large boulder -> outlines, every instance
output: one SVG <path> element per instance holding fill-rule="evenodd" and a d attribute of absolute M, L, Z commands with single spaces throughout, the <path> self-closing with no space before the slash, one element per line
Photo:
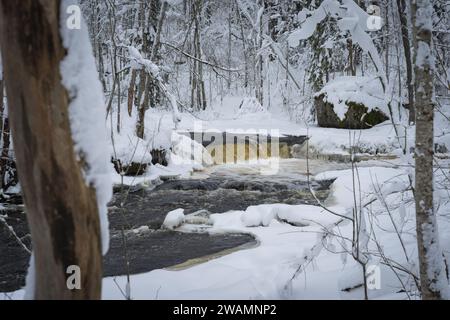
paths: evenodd
<path fill-rule="evenodd" d="M 374 78 L 360 77 L 341 77 L 328 83 L 321 91 L 316 94 L 314 103 L 315 107 L 318 124 L 321 127 L 352 129 L 368 129 L 389 119 L 386 113 L 387 108 L 382 87 L 378 79 Z"/>

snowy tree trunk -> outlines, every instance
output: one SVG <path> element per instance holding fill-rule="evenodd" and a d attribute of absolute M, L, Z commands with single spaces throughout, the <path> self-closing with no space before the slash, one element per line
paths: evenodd
<path fill-rule="evenodd" d="M 134 103 L 135 95 L 135 87 L 137 76 L 137 70 L 132 70 L 130 84 L 129 83 L 128 94 L 127 107 L 128 111 L 128 115 L 131 117 L 132 115 Z"/>
<path fill-rule="evenodd" d="M 1 56 L 0 59 L 0 135 L 2 134 L 3 130 L 3 125 L 4 107 L 4 84 L 2 67 Z"/>
<path fill-rule="evenodd" d="M 141 106 L 139 110 L 139 121 L 137 131 L 141 138 L 144 138 L 145 120 L 145 114 L 151 104 L 153 108 L 156 103 L 155 91 L 158 93 L 157 85 L 152 77 L 147 76 L 143 101 Z M 155 18 L 157 21 L 157 27 L 155 36 L 150 54 L 150 60 L 155 63 L 157 63 L 159 54 L 159 50 L 161 45 L 161 34 L 165 19 L 168 6 L 168 2 L 164 1 L 161 6 L 161 10 L 159 18 Z"/>
<path fill-rule="evenodd" d="M 10 129 L 9 120 L 7 116 L 2 116 L 1 123 L 2 121 L 1 127 L 2 127 L 0 139 L 1 139 L 0 165 L 0 188 L 5 192 L 8 187 L 8 181 L 6 181 L 6 174 L 8 169 L 11 165 L 12 159 L 11 161 L 9 153 L 10 149 Z"/>
<path fill-rule="evenodd" d="M 2 63 L 0 58 L 0 149 L 1 147 L 0 154 L 0 196 L 2 191 L 6 191 L 9 182 L 5 181 L 6 173 L 12 162 L 9 157 L 10 141 L 10 133 L 9 120 L 6 115 L 6 111 L 4 103 L 4 85 Z"/>
<path fill-rule="evenodd" d="M 259 53 L 258 58 L 258 84 L 259 88 L 258 90 L 259 94 L 259 98 L 258 99 L 261 105 L 264 106 L 264 86 L 263 65 L 263 58 L 262 53 Z M 261 0 L 260 6 L 262 11 L 259 18 L 258 45 L 258 50 L 262 50 L 263 44 L 263 31 L 264 33 L 263 26 L 264 0 Z"/>
<path fill-rule="evenodd" d="M 445 273 L 445 267 L 441 250 L 439 244 L 438 232 L 433 203 L 433 166 L 434 144 L 433 134 L 434 102 L 434 88 L 433 77 L 434 65 L 432 47 L 432 16 L 433 8 L 430 0 L 412 0 L 412 7 L 414 31 L 415 88 L 416 124 L 415 175 L 415 191 L 417 236 L 419 257 L 421 290 L 423 299 L 438 299 L 445 298 L 448 285 Z"/>
<path fill-rule="evenodd" d="M 203 11 L 203 0 L 193 0 L 191 6 L 192 4 L 191 13 L 191 23 L 193 26 L 192 47 L 193 51 L 192 54 L 195 59 L 192 64 L 191 93 L 191 108 L 198 110 L 206 110 L 207 106 L 206 95 L 203 71 L 203 64 L 201 63 L 202 57 L 201 26 L 201 15 Z"/>
<path fill-rule="evenodd" d="M 69 119 L 69 104 L 72 100 L 61 81 L 60 63 L 65 57 L 67 53 L 62 44 L 60 29 L 60 0 L 24 0 L 18 1 L 0 0 L 0 35 L 9 106 L 9 112 L 20 180 L 27 210 L 27 216 L 33 241 L 34 261 L 34 299 L 99 299 L 101 295 L 102 263 L 102 250 L 96 190 L 86 184 L 82 168 L 86 161 L 81 154 L 76 157 Z M 67 268 L 73 265 L 79 266 L 81 271 L 81 290 L 69 290 L 67 284 Z"/>
<path fill-rule="evenodd" d="M 399 15 L 401 27 L 402 42 L 404 53 L 407 75 L 408 102 L 409 114 L 409 122 L 414 124 L 415 120 L 414 94 L 413 74 L 413 70 L 411 54 L 411 47 L 409 33 L 407 12 L 407 8 L 405 0 L 397 0 L 397 7 Z"/>
<path fill-rule="evenodd" d="M 137 99 L 136 103 L 138 114 L 138 119 L 136 125 L 136 135 L 140 138 L 144 138 L 145 126 L 145 109 L 143 109 L 143 96 L 144 96 L 147 79 L 147 75 L 145 70 L 140 70 L 139 75 L 139 83 L 137 87 Z M 149 45 L 150 45 L 147 31 L 150 27 L 148 26 L 149 21 L 146 17 L 147 3 L 143 1 L 140 6 L 139 17 L 139 25 L 142 44 L 142 52 L 144 57 L 148 57 L 149 49 Z"/>

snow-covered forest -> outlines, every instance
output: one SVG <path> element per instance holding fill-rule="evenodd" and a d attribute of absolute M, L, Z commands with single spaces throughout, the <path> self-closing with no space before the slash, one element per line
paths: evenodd
<path fill-rule="evenodd" d="M 0 299 L 277 299 L 394 299 L 399 300 L 450 299 L 450 1 L 444 0 L 79 0 L 0 0 Z"/>

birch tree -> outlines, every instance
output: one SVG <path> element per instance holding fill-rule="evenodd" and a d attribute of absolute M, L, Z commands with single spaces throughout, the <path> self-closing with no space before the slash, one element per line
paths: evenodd
<path fill-rule="evenodd" d="M 434 114 L 434 85 L 433 81 L 434 61 L 432 47 L 432 18 L 433 10 L 432 3 L 427 0 L 413 0 L 411 4 L 414 30 L 414 56 L 416 127 L 415 160 L 415 192 L 417 235 L 419 258 L 421 292 L 423 299 L 440 299 L 448 297 L 448 285 L 442 253 L 439 243 L 438 230 L 433 202 L 433 174 L 434 134 L 433 128 Z"/>

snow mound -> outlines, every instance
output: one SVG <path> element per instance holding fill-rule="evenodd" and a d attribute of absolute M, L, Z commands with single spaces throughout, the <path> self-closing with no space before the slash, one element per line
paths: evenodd
<path fill-rule="evenodd" d="M 115 159 L 120 160 L 123 165 L 129 165 L 133 162 L 140 163 L 151 163 L 152 159 L 151 152 L 151 145 L 147 142 L 133 135 L 120 134 L 114 137 L 114 148 L 115 152 L 114 157 Z"/>
<path fill-rule="evenodd" d="M 214 162 L 209 152 L 202 145 L 186 136 L 178 134 L 174 131 L 172 134 L 172 142 L 171 163 L 176 164 L 183 164 L 192 165 L 193 169 L 200 170 L 214 164 Z"/>
<path fill-rule="evenodd" d="M 148 130 L 146 133 L 147 136 L 152 148 L 150 149 L 163 150 L 169 150 L 171 147 L 171 139 L 172 129 L 170 128 L 158 129 L 160 128 L 153 128 L 152 130 Z"/>
<path fill-rule="evenodd" d="M 324 213 L 324 209 L 316 206 L 302 205 L 274 204 L 251 206 L 241 215 L 241 222 L 246 227 L 260 227 L 258 226 L 268 227 L 275 220 L 289 223 L 296 226 L 323 225 L 327 225 L 335 222 L 335 217 L 329 215 Z"/>
<path fill-rule="evenodd" d="M 276 218 L 276 212 L 274 206 L 249 206 L 243 215 L 242 213 L 241 220 L 245 227 L 257 227 L 262 226 L 266 227 L 270 225 L 271 221 Z"/>
<path fill-rule="evenodd" d="M 179 227 L 183 224 L 185 220 L 184 209 L 176 209 L 176 210 L 169 212 L 166 217 L 163 224 L 163 228 L 171 230 L 173 230 Z"/>
<path fill-rule="evenodd" d="M 315 97 L 323 96 L 324 102 L 327 102 L 333 105 L 334 111 L 339 118 L 339 119 L 344 120 L 348 107 L 347 102 L 352 102 L 362 104 L 367 107 L 369 112 L 373 110 L 379 110 L 385 113 L 388 113 L 387 105 L 384 97 L 383 88 L 379 79 L 375 77 L 349 76 L 343 76 L 331 81 L 324 86 L 322 90 L 316 93 Z"/>

